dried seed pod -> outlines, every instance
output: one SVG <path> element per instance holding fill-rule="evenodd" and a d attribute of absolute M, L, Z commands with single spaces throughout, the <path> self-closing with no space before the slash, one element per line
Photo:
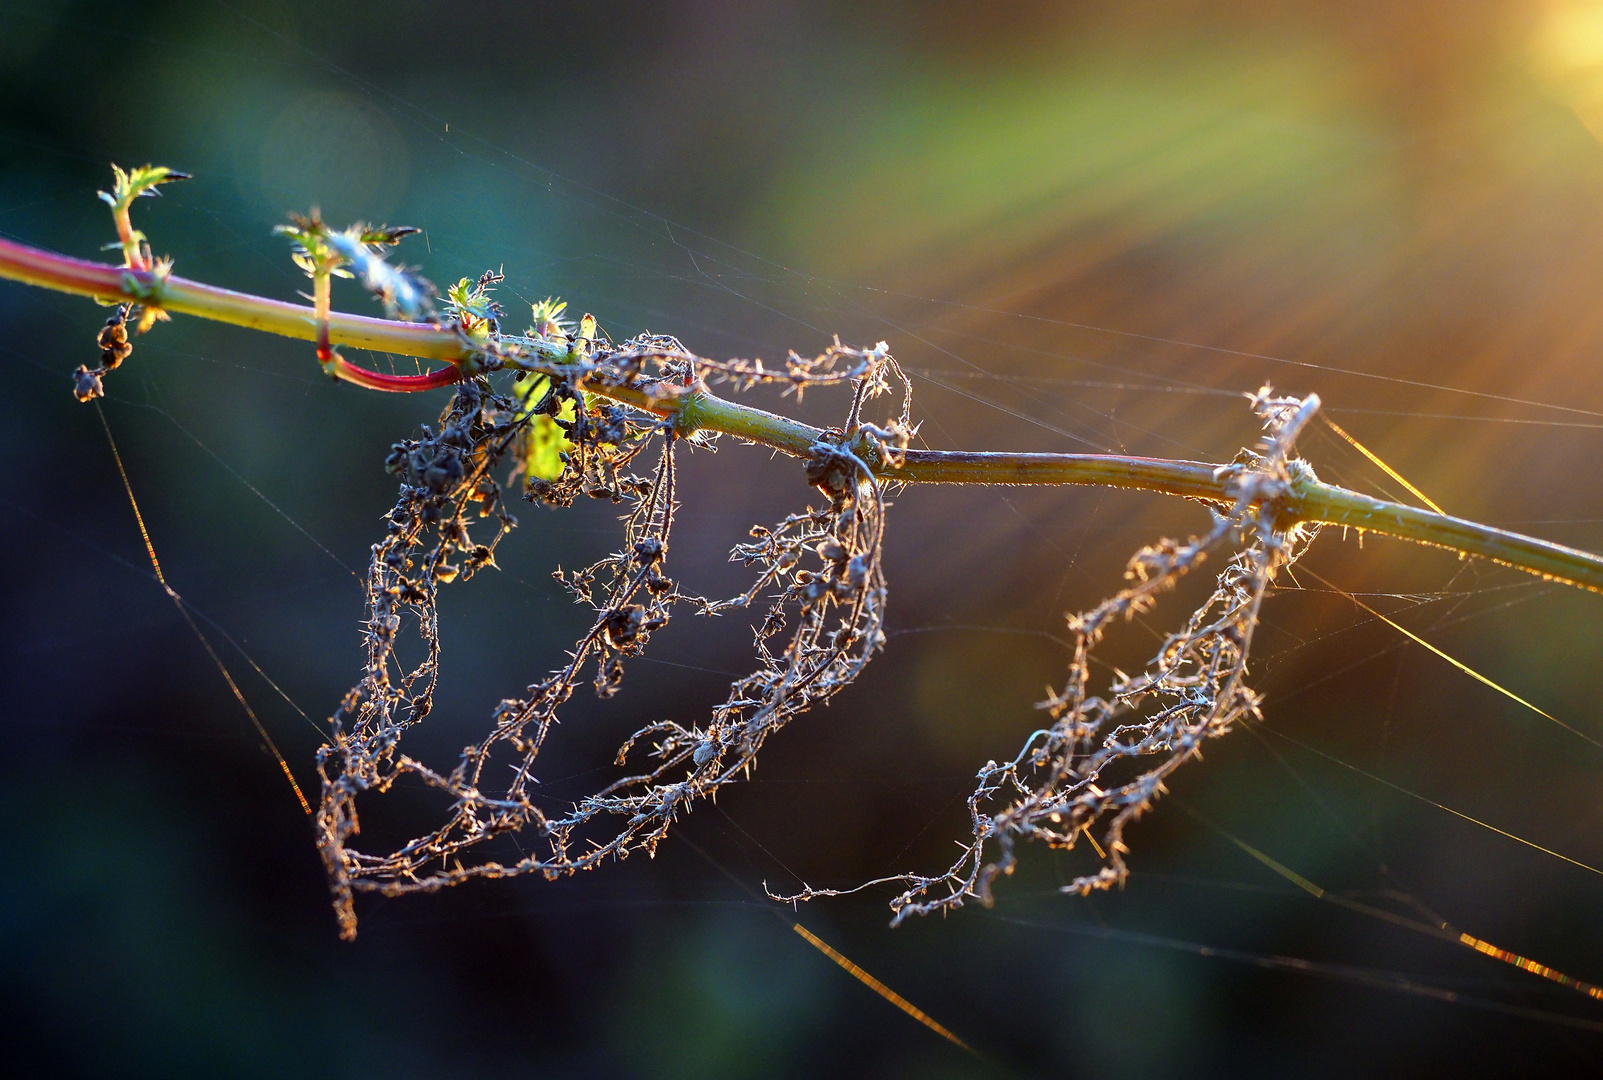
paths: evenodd
<path fill-rule="evenodd" d="M 75 396 L 79 402 L 87 402 L 104 396 L 104 388 L 98 371 L 92 371 L 85 366 L 80 365 L 73 374 Z"/>
<path fill-rule="evenodd" d="M 126 322 L 129 312 L 129 305 L 120 305 L 107 320 L 97 335 L 97 345 L 101 350 L 100 365 L 93 369 L 81 365 L 73 374 L 74 396 L 81 402 L 91 401 L 104 396 L 103 376 L 116 369 L 132 353 L 132 346 L 127 342 Z"/>

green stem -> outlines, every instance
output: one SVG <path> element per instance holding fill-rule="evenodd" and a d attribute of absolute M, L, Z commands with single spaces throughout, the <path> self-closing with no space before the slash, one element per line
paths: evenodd
<path fill-rule="evenodd" d="M 335 362 L 336 354 L 331 343 L 328 324 L 331 314 L 331 275 L 327 268 L 320 268 L 313 274 L 313 310 L 318 329 L 316 356 L 325 372 L 332 374 L 335 370 Z"/>
<path fill-rule="evenodd" d="M 1365 495 L 1305 478 L 1296 482 L 1281 512 L 1282 521 L 1341 525 L 1485 558 L 1553 580 L 1603 593 L 1603 556 Z M 1114 455 L 981 453 L 956 451 L 909 450 L 902 468 L 878 468 L 885 479 L 908 483 L 1035 485 L 1091 485 L 1152 491 L 1220 503 L 1234 502 L 1230 469 L 1206 463 Z M 169 313 L 187 314 L 302 340 L 318 341 L 320 321 L 316 309 L 236 292 L 175 277 L 159 283 L 152 274 L 77 259 L 0 239 L 0 277 L 112 302 L 130 300 L 158 304 Z M 805 458 L 824 432 L 798 421 L 717 397 L 704 390 L 676 397 L 657 398 L 636 387 L 609 387 L 592 381 L 584 389 L 674 419 L 680 431 L 713 430 Z M 328 343 L 459 364 L 469 358 L 457 333 L 437 326 L 331 313 L 326 321 Z M 440 387 L 458 376 L 449 368 L 427 377 L 408 377 L 406 388 Z M 376 389 L 403 389 L 358 376 L 352 379 Z"/>

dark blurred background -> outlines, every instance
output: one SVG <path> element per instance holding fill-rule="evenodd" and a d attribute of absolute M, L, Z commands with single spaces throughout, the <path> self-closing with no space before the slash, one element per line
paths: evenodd
<path fill-rule="evenodd" d="M 760 893 L 947 866 L 975 768 L 1017 750 L 1065 667 L 1062 615 L 1109 594 L 1138 544 L 1205 526 L 1201 509 L 1154 496 L 1096 491 L 912 490 L 897 499 L 888 543 L 892 637 L 859 685 L 772 742 L 754 779 L 688 816 L 661 852 L 570 881 L 479 883 L 427 898 L 362 901 L 360 940 L 339 944 L 306 819 L 217 673 L 152 578 L 99 421 L 69 393 L 104 313 L 84 301 L 0 284 L 2 511 L 13 531 L 0 627 L 0 1012 L 8 1059 L 48 1076 L 1190 1076 L 1551 1074 L 1603 1065 L 1595 1001 L 1474 953 L 1313 899 L 1244 854 L 1217 826 L 1328 889 L 1416 918 L 1421 904 L 1465 931 L 1584 979 L 1603 981 L 1602 879 L 1343 768 L 1341 761 L 1582 862 L 1603 866 L 1599 750 L 1454 670 L 1305 574 L 1269 601 L 1255 670 L 1268 722 L 1215 743 L 1131 837 L 1133 875 L 1124 891 L 1083 900 L 1056 892 L 1079 856 L 1030 850 L 993 907 L 889 929 L 884 891 L 777 910 Z M 1452 512 L 1600 550 L 1603 500 L 1603 4 L 1500 0 L 1352 5 L 1332 0 L 1086 3 L 138 3 L 14 0 L 0 9 L 0 234 L 89 258 L 114 234 L 95 195 L 116 163 L 168 163 L 197 177 L 138 207 L 139 223 L 184 276 L 289 299 L 305 284 L 270 229 L 290 209 L 423 226 L 404 255 L 439 283 L 501 266 L 514 327 L 532 299 L 561 294 L 619 337 L 650 328 L 720 358 L 886 339 L 916 377 L 923 438 L 934 447 L 1117 451 L 1224 461 L 1255 436 L 1241 393 L 1262 383 L 1323 396 L 1332 417 Z M 170 581 L 192 604 L 304 784 L 323 720 L 358 672 L 361 567 L 394 491 L 381 466 L 389 443 L 439 411 L 441 398 L 371 395 L 320 377 L 310 347 L 180 317 L 140 339 L 104 405 Z M 1600 598 L 1445 553 L 1329 533 L 1305 564 L 1590 737 L 1598 737 Z M 444 694 L 412 752 L 447 763 L 503 698 L 554 665 L 582 618 L 549 578 L 617 542 L 610 506 L 528 509 L 494 573 L 446 593 Z M 552 795 L 578 796 L 625 733 L 663 715 L 694 719 L 748 663 L 746 629 L 683 615 L 610 704 L 578 699 L 542 766 Z M 692 587 L 737 588 L 723 556 L 750 526 L 806 504 L 800 470 L 748 448 L 690 460 L 674 559 Z M 970 1057 L 892 1009 L 791 931 L 795 918 L 977 1048 Z M 1380 494 L 1398 487 L 1323 428 L 1303 445 L 1321 476 Z M 1135 627 L 1112 652 L 1137 665 L 1153 639 Z M 368 811 L 387 828 L 426 827 L 400 805 Z M 844 403 L 823 392 L 799 409 L 829 423 Z M 1158 630 L 1183 617 L 1183 595 L 1148 620 Z"/>

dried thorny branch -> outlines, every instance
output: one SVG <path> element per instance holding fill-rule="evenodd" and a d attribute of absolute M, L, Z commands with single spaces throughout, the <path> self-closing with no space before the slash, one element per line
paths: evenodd
<path fill-rule="evenodd" d="M 1085 836 L 1100 855 L 1101 866 L 1064 887 L 1065 892 L 1085 893 L 1122 884 L 1127 876 L 1125 828 L 1154 805 L 1173 771 L 1200 754 L 1203 742 L 1227 733 L 1238 720 L 1258 715 L 1260 697 L 1246 685 L 1248 658 L 1264 595 L 1279 572 L 1297 559 L 1317 530 L 1279 520 L 1279 508 L 1295 478 L 1312 475 L 1307 463 L 1291 456 L 1295 438 L 1319 408 L 1318 398 L 1274 397 L 1267 386 L 1251 398 L 1267 434 L 1256 451 L 1244 451 L 1230 469 L 1235 505 L 1215 510 L 1213 529 L 1182 544 L 1166 539 L 1137 551 L 1125 573 L 1132 584 L 1091 610 L 1068 618 L 1077 645 L 1066 685 L 1039 705 L 1054 723 L 1031 734 L 1017 756 L 1005 763 L 987 762 L 968 801 L 973 833 L 957 861 L 938 875 L 903 874 L 846 890 L 812 889 L 778 899 L 792 902 L 890 883 L 906 886 L 891 902 L 895 924 L 908 917 L 959 908 L 972 899 L 989 906 L 996 877 L 1013 872 L 1019 841 L 1038 840 L 1053 848 L 1071 849 Z M 1110 627 L 1146 611 L 1218 547 L 1236 548 L 1218 576 L 1215 590 L 1163 644 L 1140 674 L 1114 671 L 1104 697 L 1090 694 L 1092 654 Z M 1091 830 L 1105 826 L 1100 845 Z"/>
<path fill-rule="evenodd" d="M 882 643 L 886 588 L 881 563 L 886 503 L 872 464 L 895 466 L 911 435 L 911 386 L 883 345 L 864 351 L 836 345 L 810 363 L 794 358 L 778 373 L 753 362 L 702 360 L 671 338 L 643 336 L 616 345 L 594 341 L 591 319 L 570 339 L 558 304 L 536 305 L 537 337 L 491 341 L 480 368 L 517 364 L 521 381 L 511 397 L 494 394 L 483 377 L 462 385 L 434 431 L 396 445 L 388 466 L 403 480 L 387 537 L 374 548 L 369 574 L 368 664 L 333 720 L 334 741 L 319 754 L 324 797 L 316 820 L 343 934 L 355 934 L 352 891 L 431 891 L 466 880 L 539 873 L 551 879 L 656 847 L 682 811 L 749 772 L 768 735 L 853 681 Z M 896 920 L 989 899 L 995 877 L 1012 871 L 1021 838 L 1069 849 L 1106 818 L 1102 867 L 1067 887 L 1084 893 L 1124 881 L 1125 827 L 1151 806 L 1171 772 L 1260 705 L 1244 676 L 1264 591 L 1312 538 L 1313 529 L 1278 519 L 1291 483 L 1312 473 L 1291 451 L 1319 399 L 1277 398 L 1265 386 L 1252 400 L 1267 429 L 1263 443 L 1224 469 L 1235 503 L 1216 507 L 1213 529 L 1182 544 L 1168 539 L 1139 551 L 1129 564 L 1130 585 L 1092 611 L 1069 618 L 1078 643 L 1066 686 L 1041 705 L 1053 719 L 1007 764 L 986 763 L 969 803 L 974 838 L 945 873 L 880 879 L 906 886 L 892 904 Z M 493 564 L 495 546 L 515 524 L 495 471 L 509 459 L 525 475 L 525 498 L 560 508 L 584 494 L 625 505 L 623 545 L 614 555 L 557 579 L 596 615 L 561 667 L 497 707 L 490 731 L 445 774 L 399 752 L 403 731 L 428 715 L 438 674 L 437 589 Z M 756 526 L 731 557 L 758 569 L 750 589 L 724 601 L 685 594 L 665 570 L 676 509 L 675 424 L 585 393 L 585 385 L 628 386 L 652 398 L 695 393 L 708 379 L 793 386 L 850 382 L 854 392 L 845 424 L 821 436 L 807 459 L 807 475 L 825 499 L 771 527 Z M 748 607 L 766 598 L 769 606 L 754 636 L 759 669 L 737 681 L 703 727 L 672 720 L 646 725 L 623 742 L 614 762 L 625 774 L 556 813 L 534 802 L 536 757 L 586 670 L 598 696 L 617 692 L 627 658 L 639 654 L 682 602 L 707 615 Z M 1089 693 L 1092 653 L 1109 627 L 1148 610 L 1185 575 L 1226 544 L 1236 548 L 1211 594 L 1138 676 L 1115 675 L 1103 697 Z M 449 811 L 439 827 L 383 856 L 354 849 L 359 793 L 388 790 L 407 774 L 449 797 Z M 527 829 L 539 842 L 510 863 L 477 856 L 479 844 Z M 560 472 L 549 480 L 533 474 L 541 423 L 561 432 Z M 899 415 L 882 426 L 863 422 L 863 405 L 895 382 L 903 390 Z M 406 670 L 395 657 L 404 613 L 416 622 L 425 659 Z M 494 537 L 480 544 L 469 536 L 470 518 L 494 518 Z M 656 463 L 645 476 L 632 470 L 655 447 Z M 839 893 L 808 888 L 788 901 Z"/>
<path fill-rule="evenodd" d="M 367 663 L 332 720 L 333 741 L 318 754 L 323 794 L 315 822 L 343 936 L 355 935 L 352 891 L 428 892 L 472 878 L 539 873 L 551 879 L 656 847 L 681 811 L 748 772 L 769 734 L 850 683 L 881 644 L 886 589 L 880 563 L 886 502 L 868 461 L 895 461 L 911 435 L 909 383 L 883 345 L 867 351 L 835 346 L 811 362 L 794 358 L 778 373 L 754 363 L 703 361 L 669 338 L 644 336 L 612 346 L 585 336 L 592 319 L 571 339 L 549 303 L 540 337 L 487 341 L 482 369 L 514 364 L 538 393 L 495 394 L 483 377 L 462 384 L 435 429 L 396 445 L 388 463 L 402 483 L 385 538 L 373 547 L 368 576 Z M 528 478 L 526 498 L 554 506 L 569 506 L 581 493 L 625 505 L 620 551 L 578 572 L 556 576 L 595 617 L 562 666 L 494 710 L 489 732 L 444 773 L 401 752 L 402 735 L 429 714 L 438 677 L 440 638 L 436 606 L 439 588 L 492 565 L 497 544 L 516 525 L 495 472 L 504 462 L 526 472 L 540 423 L 557 425 L 566 448 L 558 476 Z M 665 569 L 677 507 L 675 448 L 683 438 L 672 422 L 588 395 L 585 384 L 628 385 L 653 397 L 696 393 L 708 377 L 743 383 L 780 382 L 792 387 L 850 382 L 854 393 L 846 424 L 825 433 L 809 458 L 808 475 L 823 499 L 772 528 L 756 527 L 732 557 L 758 569 L 755 582 L 741 595 L 720 602 L 682 593 Z M 536 760 L 559 714 L 587 672 L 600 697 L 617 692 L 627 658 L 639 654 L 682 602 L 710 615 L 764 601 L 770 605 L 756 632 L 757 670 L 736 682 L 704 727 L 672 721 L 648 725 L 626 739 L 615 759 L 626 774 L 555 814 L 533 800 Z M 357 850 L 357 796 L 388 790 L 408 775 L 445 796 L 450 805 L 440 826 L 386 854 Z M 862 405 L 895 381 L 903 391 L 900 415 L 883 426 L 863 422 Z M 479 856 L 478 845 L 514 833 L 533 834 L 536 849 L 512 863 Z M 398 638 L 415 624 L 423 659 L 409 668 L 397 658 Z M 484 543 L 469 533 L 488 517 L 493 536 Z M 633 470 L 655 450 L 655 464 L 643 476 Z"/>
<path fill-rule="evenodd" d="M 116 174 L 111 206 L 123 265 L 93 264 L 0 238 L 0 276 L 120 305 L 98 334 L 102 363 L 74 372 L 75 395 L 91 401 L 132 351 L 128 339 L 176 311 L 316 342 L 318 360 L 331 377 L 375 390 L 410 393 L 457 386 L 437 428 L 397 444 L 387 464 L 402 484 L 367 573 L 366 668 L 332 719 L 332 740 L 317 756 L 323 787 L 316 825 L 343 936 L 355 935 L 354 891 L 428 892 L 475 877 L 561 876 L 639 851 L 653 852 L 680 813 L 749 771 L 770 734 L 850 683 L 882 644 L 886 589 L 881 563 L 886 505 L 881 483 L 1107 484 L 1199 499 L 1214 508 L 1214 527 L 1203 537 L 1145 547 L 1131 561 L 1125 590 L 1069 622 L 1078 642 L 1065 687 L 1040 705 L 1051 718 L 1008 763 L 986 763 L 969 804 L 973 837 L 945 873 L 879 879 L 899 886 L 894 919 L 989 901 L 996 877 L 1013 871 L 1021 839 L 1069 849 L 1086 837 L 1102 863 L 1066 888 L 1087 893 L 1125 880 L 1125 828 L 1154 804 L 1171 772 L 1260 705 L 1244 678 L 1264 593 L 1324 523 L 1351 526 L 1483 557 L 1603 593 L 1603 556 L 1320 483 L 1292 447 L 1319 400 L 1252 396 L 1267 431 L 1261 445 L 1225 466 L 1124 456 L 911 451 L 911 386 L 883 342 L 868 351 L 835 344 L 811 360 L 792 354 L 780 365 L 698 358 L 673 338 L 646 334 L 614 344 L 587 313 L 573 326 L 556 299 L 536 303 L 525 335 L 503 334 L 495 270 L 444 291 L 385 258 L 410 227 L 329 227 L 313 212 L 280 229 L 313 287 L 310 309 L 177 278 L 130 221 L 131 205 L 185 174 L 149 166 Z M 561 667 L 493 710 L 488 732 L 443 773 L 401 752 L 401 737 L 430 713 L 439 673 L 438 589 L 493 565 L 498 544 L 516 524 L 503 486 L 523 476 L 523 498 L 559 508 L 586 494 L 625 506 L 623 543 L 614 555 L 559 579 L 595 616 Z M 535 806 L 536 761 L 563 705 L 586 677 L 604 698 L 680 603 L 713 614 L 768 604 L 755 632 L 757 671 L 736 681 L 703 726 L 672 720 L 641 727 L 619 747 L 617 779 L 555 813 Z M 683 593 L 666 569 L 677 500 L 675 454 L 679 442 L 709 443 L 721 432 L 801 457 L 822 501 L 752 534 L 732 555 L 757 571 L 750 589 L 718 601 Z M 1109 628 L 1146 610 L 1218 548 L 1233 549 L 1211 594 L 1136 677 L 1115 670 L 1100 696 L 1090 692 L 1093 655 Z M 384 854 L 357 850 L 358 799 L 410 777 L 440 795 L 447 808 L 437 828 Z M 826 431 L 713 396 L 708 384 L 776 384 L 798 396 L 808 387 L 849 384 L 854 392 L 844 424 Z M 445 362 L 421 375 L 384 374 L 344 361 L 338 343 Z M 354 276 L 384 305 L 385 321 L 333 312 L 330 279 Z M 864 403 L 899 386 L 900 412 L 881 425 L 864 420 Z M 535 843 L 505 864 L 482 844 L 519 834 Z M 422 658 L 409 666 L 398 656 L 403 637 L 416 636 Z M 510 372 L 510 392 L 498 392 L 489 379 Z M 794 901 L 838 892 L 804 888 Z"/>

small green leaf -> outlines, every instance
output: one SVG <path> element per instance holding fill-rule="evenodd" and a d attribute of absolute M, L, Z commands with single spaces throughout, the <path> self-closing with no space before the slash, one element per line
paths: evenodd
<path fill-rule="evenodd" d="M 431 311 L 434 288 L 430 283 L 384 261 L 380 249 L 392 246 L 405 236 L 421 230 L 411 227 L 370 226 L 359 223 L 344 230 L 332 230 L 314 209 L 309 216 L 289 213 L 290 223 L 274 227 L 275 233 L 288 237 L 293 243 L 292 257 L 300 268 L 315 280 L 321 275 L 359 279 L 385 306 L 387 315 L 412 319 Z"/>
<path fill-rule="evenodd" d="M 542 415 L 533 420 L 527 432 L 525 442 L 524 469 L 529 479 L 554 480 L 561 476 L 565 466 L 561 455 L 574 447 L 566 438 L 565 434 L 552 417 Z M 572 412 L 572 403 L 565 404 L 565 411 Z"/>
<path fill-rule="evenodd" d="M 548 415 L 534 416 L 524 434 L 521 445 L 520 462 L 528 479 L 552 481 L 561 476 L 565 466 L 562 455 L 574 448 L 557 422 L 557 418 L 571 422 L 574 418 L 574 402 L 564 401 L 556 418 Z M 550 387 L 549 375 L 535 375 L 514 384 L 513 392 L 525 414 L 540 403 Z"/>
<path fill-rule="evenodd" d="M 459 318 L 464 315 L 480 320 L 498 317 L 502 313 L 499 305 L 489 298 L 491 281 L 486 276 L 474 281 L 465 277 L 447 289 L 448 310 L 450 314 Z M 492 279 L 499 280 L 499 276 Z"/>
<path fill-rule="evenodd" d="M 416 227 L 404 226 L 357 226 L 362 229 L 361 242 L 373 246 L 393 246 L 406 236 L 419 233 L 423 230 Z"/>
<path fill-rule="evenodd" d="M 542 301 L 532 304 L 533 325 L 526 331 L 529 337 L 560 344 L 566 344 L 572 331 L 572 323 L 562 317 L 567 304 L 556 298 L 548 297 Z"/>
<path fill-rule="evenodd" d="M 190 179 L 191 175 L 163 166 L 146 165 L 125 171 L 113 163 L 114 184 L 113 193 L 98 192 L 99 197 L 115 209 L 126 209 L 135 197 L 159 195 L 158 187 L 163 184 L 176 181 Z"/>

